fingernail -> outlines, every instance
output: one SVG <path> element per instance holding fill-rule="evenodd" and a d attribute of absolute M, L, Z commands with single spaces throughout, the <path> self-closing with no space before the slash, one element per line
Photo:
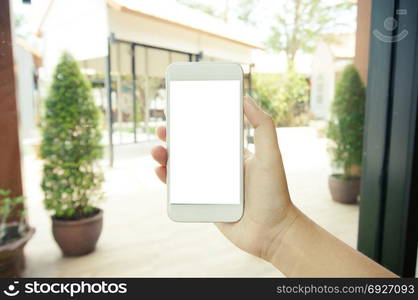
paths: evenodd
<path fill-rule="evenodd" d="M 253 108 L 259 110 L 259 108 L 254 101 L 250 96 L 245 96 L 245 102 L 251 106 Z"/>

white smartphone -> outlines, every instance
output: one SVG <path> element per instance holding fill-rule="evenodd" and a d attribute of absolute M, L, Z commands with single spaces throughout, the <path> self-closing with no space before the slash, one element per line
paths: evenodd
<path fill-rule="evenodd" d="M 168 216 L 174 221 L 187 222 L 234 222 L 239 220 L 243 214 L 244 204 L 243 155 L 243 73 L 240 65 L 232 63 L 198 62 L 176 63 L 169 65 L 166 72 L 167 100 L 167 147 L 168 151 L 167 176 Z"/>

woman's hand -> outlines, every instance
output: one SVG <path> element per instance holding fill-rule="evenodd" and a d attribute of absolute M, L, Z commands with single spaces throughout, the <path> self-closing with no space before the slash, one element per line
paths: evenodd
<path fill-rule="evenodd" d="M 237 246 L 243 250 L 259 257 L 270 260 L 282 235 L 298 215 L 298 210 L 291 204 L 282 159 L 277 141 L 276 130 L 271 117 L 261 110 L 250 98 L 246 97 L 244 104 L 244 111 L 248 120 L 255 129 L 255 154 L 246 150 L 244 157 L 245 187 L 245 207 L 243 216 L 237 223 L 216 223 L 217 226 L 223 234 Z M 166 164 L 168 155 L 166 149 L 160 145 L 151 150 L 153 158 L 161 165 L 155 169 L 157 175 L 164 183 L 166 180 Z M 161 140 L 165 142 L 166 134 L 166 127 L 159 127 L 156 133 Z"/>
<path fill-rule="evenodd" d="M 283 164 L 277 140 L 275 127 L 271 118 L 265 113 L 250 99 L 246 98 L 244 104 L 244 111 L 248 120 L 255 129 L 255 154 L 246 151 L 245 158 L 245 207 L 243 217 L 236 223 L 216 223 L 222 233 L 237 246 L 247 252 L 262 258 L 270 262 L 286 275 L 294 277 L 392 277 L 396 275 L 336 238 L 309 219 L 292 204 L 289 194 Z M 152 156 L 161 166 L 157 167 L 156 172 L 159 178 L 165 183 L 166 174 L 167 150 L 163 147 L 159 146 L 152 150 Z M 157 131 L 159 138 L 165 142 L 166 131 L 164 127 L 160 127 Z"/>

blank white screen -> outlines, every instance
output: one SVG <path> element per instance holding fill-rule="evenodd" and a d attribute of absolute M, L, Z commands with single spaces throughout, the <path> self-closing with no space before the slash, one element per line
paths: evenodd
<path fill-rule="evenodd" d="M 169 177 L 169 198 L 171 204 L 240 204 L 240 140 L 241 134 L 240 117 L 241 113 L 240 96 L 240 80 L 213 80 L 209 81 L 169 81 L 169 162 L 170 166 Z"/>

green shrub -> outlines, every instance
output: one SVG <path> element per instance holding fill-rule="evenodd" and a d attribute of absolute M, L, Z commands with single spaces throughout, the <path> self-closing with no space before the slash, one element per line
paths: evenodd
<path fill-rule="evenodd" d="M 275 106 L 278 96 L 281 79 L 282 81 L 282 76 L 279 74 L 259 73 L 255 73 L 253 77 L 254 91 L 254 97 L 265 111 L 271 115 L 273 119 L 277 122 L 278 116 L 278 112 Z"/>
<path fill-rule="evenodd" d="M 42 133 L 41 156 L 44 160 L 42 188 L 45 194 L 44 203 L 47 209 L 52 211 L 56 218 L 69 219 L 78 219 L 96 213 L 95 203 L 102 198 L 101 185 L 103 181 L 103 175 L 97 162 L 103 156 L 103 148 L 101 144 L 101 133 L 99 128 L 100 112 L 93 100 L 90 84 L 81 73 L 76 61 L 66 52 L 61 58 L 54 72 L 52 85 L 45 103 L 46 105 L 45 114 L 42 125 Z"/>
<path fill-rule="evenodd" d="M 19 210 L 19 205 L 23 204 L 24 198 L 23 196 L 15 197 L 10 197 L 10 190 L 6 190 L 0 189 L 0 246 L 10 241 L 10 237 L 8 237 L 8 226 L 10 225 L 9 220 L 12 217 L 19 219 L 17 226 L 17 230 L 18 236 L 13 236 L 13 238 L 17 238 L 27 231 L 27 227 L 25 222 L 26 210 L 22 208 Z"/>
<path fill-rule="evenodd" d="M 349 178 L 357 175 L 353 167 L 360 167 L 362 160 L 363 132 L 364 120 L 365 98 L 366 98 L 365 87 L 354 65 L 348 65 L 344 70 L 337 82 L 335 96 L 332 106 L 331 119 L 328 124 L 327 137 L 335 143 L 331 148 L 332 161 L 335 166 L 341 168 L 343 172 L 340 176 L 345 178 Z"/>
<path fill-rule="evenodd" d="M 301 107 L 304 109 L 308 103 L 309 97 L 309 86 L 304 76 L 293 69 L 289 69 L 282 82 L 280 87 L 277 101 L 278 115 L 278 123 L 282 126 L 297 126 L 306 125 L 308 124 L 300 121 L 305 119 L 300 117 L 305 111 L 297 108 Z"/>
<path fill-rule="evenodd" d="M 278 126 L 300 126 L 307 125 L 309 119 L 306 110 L 309 98 L 309 87 L 303 75 L 298 73 L 292 69 L 290 69 L 285 75 L 273 74 L 255 74 L 254 79 L 254 86 L 255 98 L 260 104 L 273 118 Z"/>

